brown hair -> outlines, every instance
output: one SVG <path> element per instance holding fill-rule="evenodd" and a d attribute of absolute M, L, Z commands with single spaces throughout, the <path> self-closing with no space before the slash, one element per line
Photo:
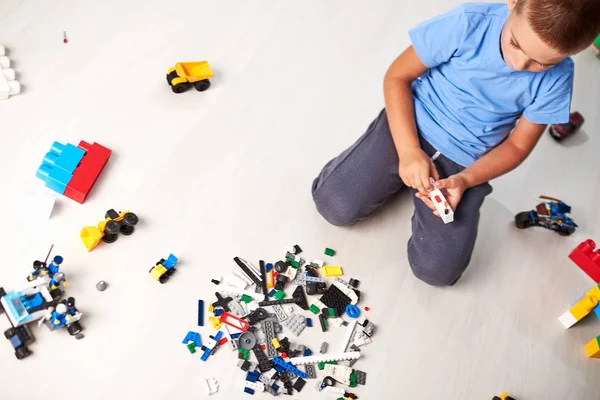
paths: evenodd
<path fill-rule="evenodd" d="M 600 0 L 518 0 L 515 6 L 515 12 L 520 13 L 526 11 L 527 19 L 535 33 L 548 45 L 559 51 L 569 54 L 575 53 L 590 45 L 600 33 Z"/>

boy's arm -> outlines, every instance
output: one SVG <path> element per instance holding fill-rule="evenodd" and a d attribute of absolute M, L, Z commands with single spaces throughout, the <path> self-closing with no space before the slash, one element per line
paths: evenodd
<path fill-rule="evenodd" d="M 452 180 L 464 180 L 464 189 L 478 185 L 503 175 L 514 169 L 524 161 L 531 152 L 545 131 L 546 125 L 537 124 L 530 122 L 522 115 L 518 123 L 511 134 L 504 141 L 461 172 L 448 179 L 443 181 L 439 187 L 444 187 L 449 188 L 462 183 L 458 182 L 449 182 Z"/>
<path fill-rule="evenodd" d="M 399 173 L 405 184 L 411 187 L 419 189 L 422 193 L 426 194 L 428 190 L 432 189 L 429 180 L 431 174 L 437 181 L 439 177 L 433 164 L 420 147 L 414 113 L 414 101 L 411 87 L 411 83 L 429 69 L 421 60 L 411 45 L 393 62 L 386 73 L 384 80 L 384 94 L 388 121 L 394 144 L 400 160 Z"/>

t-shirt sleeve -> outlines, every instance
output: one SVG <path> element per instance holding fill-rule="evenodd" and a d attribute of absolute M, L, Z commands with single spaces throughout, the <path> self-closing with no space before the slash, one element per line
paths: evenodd
<path fill-rule="evenodd" d="M 559 69 L 550 77 L 545 85 L 541 85 L 537 95 L 533 103 L 524 110 L 523 115 L 530 122 L 538 124 L 556 124 L 569 122 L 569 118 L 572 95 L 572 91 L 574 75 L 574 66 L 572 60 L 567 59 L 564 66 L 555 66 Z"/>
<path fill-rule="evenodd" d="M 433 68 L 450 60 L 459 49 L 463 42 L 464 36 L 468 26 L 468 20 L 463 6 L 459 6 L 446 13 L 421 23 L 409 31 L 409 35 L 414 49 L 422 62 L 429 68 Z"/>

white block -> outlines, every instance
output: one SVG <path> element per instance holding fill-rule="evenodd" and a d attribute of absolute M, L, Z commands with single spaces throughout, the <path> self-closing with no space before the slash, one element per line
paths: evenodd
<path fill-rule="evenodd" d="M 290 361 L 293 365 L 316 364 L 320 362 L 335 361 L 348 360 L 352 360 L 360 358 L 361 354 L 360 352 L 347 352 L 343 353 L 325 354 L 320 355 L 303 357 L 299 357 L 291 358 Z"/>
<path fill-rule="evenodd" d="M 559 316 L 559 321 L 563 324 L 565 328 L 569 328 L 571 327 L 578 322 L 576 318 L 572 315 L 570 311 L 566 311 L 560 318 Z"/>
<path fill-rule="evenodd" d="M 429 194 L 430 199 L 433 203 L 438 213 L 445 224 L 453 222 L 454 218 L 454 214 L 452 210 L 440 189 L 433 189 Z M 430 178 L 431 185 L 433 186 L 434 182 L 433 178 Z"/>

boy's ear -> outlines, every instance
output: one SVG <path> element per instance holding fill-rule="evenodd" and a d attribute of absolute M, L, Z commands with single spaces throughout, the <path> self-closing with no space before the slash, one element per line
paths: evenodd
<path fill-rule="evenodd" d="M 508 8 L 511 13 L 515 8 L 516 5 L 519 0 L 508 0 Z"/>

